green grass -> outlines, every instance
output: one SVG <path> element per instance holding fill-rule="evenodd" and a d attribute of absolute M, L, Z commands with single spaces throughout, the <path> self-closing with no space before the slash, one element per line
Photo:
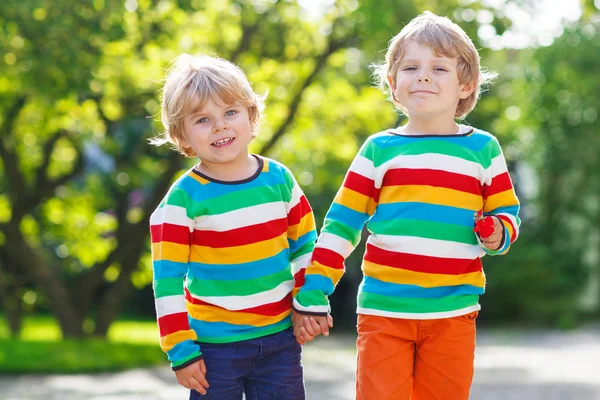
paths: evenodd
<path fill-rule="evenodd" d="M 18 339 L 10 338 L 4 317 L 0 316 L 0 373 L 10 374 L 35 373 L 82 373 L 115 371 L 139 367 L 148 367 L 166 363 L 166 355 L 159 349 L 159 337 L 155 321 L 141 321 L 131 320 L 117 321 L 111 326 L 107 340 L 97 339 L 75 340 L 63 339 L 59 328 L 53 318 L 41 316 L 25 318 L 21 335 Z"/>

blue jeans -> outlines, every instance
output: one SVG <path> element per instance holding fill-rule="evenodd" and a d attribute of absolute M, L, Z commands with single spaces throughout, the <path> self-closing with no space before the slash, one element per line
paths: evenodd
<path fill-rule="evenodd" d="M 301 360 L 301 347 L 294 338 L 291 327 L 281 332 L 258 338 L 231 343 L 221 344 L 199 343 L 202 350 L 207 371 L 206 378 L 209 384 L 206 396 L 194 390 L 190 391 L 190 400 L 241 400 L 244 392 L 247 400 L 305 400 L 305 393 Z"/>

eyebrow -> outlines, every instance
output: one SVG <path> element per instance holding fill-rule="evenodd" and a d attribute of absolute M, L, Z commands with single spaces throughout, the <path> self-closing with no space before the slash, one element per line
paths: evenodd
<path fill-rule="evenodd" d="M 451 59 L 447 57 L 435 57 L 432 59 L 436 62 L 450 62 Z M 400 60 L 401 63 L 406 62 L 415 62 L 419 61 L 418 59 L 414 58 L 404 58 Z"/>

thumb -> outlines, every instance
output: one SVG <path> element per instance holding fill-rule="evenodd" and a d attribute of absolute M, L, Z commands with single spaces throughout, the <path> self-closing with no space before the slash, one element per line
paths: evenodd
<path fill-rule="evenodd" d="M 327 321 L 330 328 L 334 327 L 333 326 L 333 320 L 332 316 L 328 314 L 327 317 Z"/>

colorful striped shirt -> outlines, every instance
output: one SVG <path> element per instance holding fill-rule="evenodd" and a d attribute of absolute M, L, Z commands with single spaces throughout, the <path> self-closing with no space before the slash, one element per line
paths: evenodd
<path fill-rule="evenodd" d="M 480 259 L 483 255 L 505 254 L 517 237 L 520 223 L 518 216 L 519 205 L 498 140 L 489 133 L 463 126 L 456 135 L 405 135 L 401 128 L 376 134 L 368 138 L 349 168 L 345 180 L 327 214 L 313 254 L 311 265 L 306 270 L 305 283 L 294 300 L 294 308 L 301 312 L 323 315 L 329 311 L 328 299 L 344 272 L 344 261 L 358 244 L 365 223 L 369 233 L 362 265 L 363 276 L 358 295 L 358 313 L 408 319 L 428 319 L 452 317 L 479 310 L 478 297 L 484 293 L 485 278 Z M 485 214 L 497 216 L 504 226 L 503 239 L 498 250 L 487 250 L 474 232 L 474 214 L 481 209 Z"/>
<path fill-rule="evenodd" d="M 238 182 L 214 181 L 192 168 L 174 183 L 150 219 L 154 279 L 153 283 L 160 336 L 161 348 L 166 352 L 174 370 L 182 368 L 200 359 L 203 355 L 199 342 L 228 343 L 264 336 L 284 330 L 291 326 L 292 299 L 303 282 L 305 267 L 309 264 L 316 237 L 314 218 L 310 205 L 290 171 L 281 164 L 272 160 L 256 156 L 260 166 L 252 177 Z"/>

